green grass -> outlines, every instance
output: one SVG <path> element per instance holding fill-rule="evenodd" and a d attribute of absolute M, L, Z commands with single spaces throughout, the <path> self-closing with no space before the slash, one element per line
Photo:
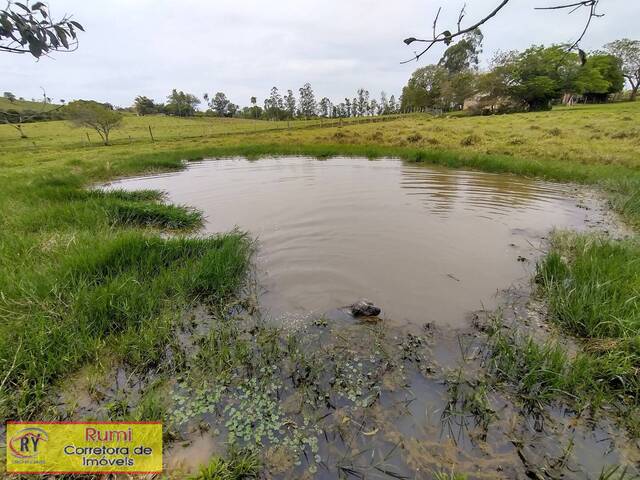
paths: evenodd
<path fill-rule="evenodd" d="M 253 478 L 257 478 L 260 471 L 260 461 L 256 454 L 249 451 L 232 451 L 226 460 L 219 457 L 215 457 L 210 460 L 209 464 L 201 468 L 200 472 L 189 479 L 193 480 L 240 480 Z"/>
<path fill-rule="evenodd" d="M 551 316 L 568 331 L 581 338 L 614 339 L 634 337 L 640 333 L 640 245 L 636 239 L 613 241 L 605 237 L 577 235 L 555 235 L 550 252 L 538 268 L 537 278 L 548 301 Z"/>
<path fill-rule="evenodd" d="M 20 111 L 29 110 L 33 111 L 42 112 L 50 110 L 58 107 L 60 105 L 52 104 L 54 103 L 43 104 L 41 100 L 35 101 L 26 100 L 22 100 L 16 99 L 13 103 L 4 97 L 0 97 L 0 110 L 13 110 Z"/>
<path fill-rule="evenodd" d="M 1 417 L 28 418 L 38 415 L 56 383 L 107 354 L 143 369 L 160 364 L 164 345 L 171 340 L 176 318 L 190 305 L 203 299 L 217 304 L 234 292 L 243 278 L 251 248 L 249 240 L 239 232 L 212 238 L 184 238 L 181 233 L 191 232 L 203 222 L 200 214 L 185 207 L 166 205 L 157 192 L 105 192 L 88 189 L 97 182 L 129 175 L 182 169 L 186 160 L 239 154 L 253 158 L 276 154 L 299 154 L 323 157 L 345 155 L 373 157 L 392 156 L 415 162 L 522 175 L 594 185 L 606 190 L 614 207 L 632 224 L 640 226 L 640 161 L 637 129 L 640 113 L 640 103 L 559 108 L 550 112 L 488 117 L 435 118 L 423 115 L 410 115 L 375 123 L 344 122 L 343 127 L 327 127 L 326 121 L 272 122 L 217 118 L 126 117 L 122 128 L 113 132 L 113 146 L 99 146 L 94 135 L 73 127 L 62 121 L 27 124 L 24 129 L 29 138 L 21 140 L 13 128 L 0 124 L 0 351 L 0 413 Z M 574 237 L 558 256 L 552 253 L 540 273 L 555 319 L 571 334 L 615 342 L 616 348 L 589 354 L 592 360 L 604 362 L 593 379 L 607 382 L 619 375 L 624 379 L 638 367 L 635 342 L 637 331 L 638 248 L 635 243 Z M 160 235 L 160 230 L 178 234 L 170 238 Z M 148 136 L 151 125 L 156 141 Z"/>

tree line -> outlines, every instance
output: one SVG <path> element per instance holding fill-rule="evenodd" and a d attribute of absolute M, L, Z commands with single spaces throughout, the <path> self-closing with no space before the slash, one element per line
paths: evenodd
<path fill-rule="evenodd" d="M 568 50 L 566 45 L 533 46 L 523 51 L 500 52 L 494 56 L 487 71 L 482 71 L 478 68 L 483 36 L 479 30 L 475 30 L 447 49 L 438 63 L 420 68 L 413 73 L 402 92 L 400 108 L 402 112 L 420 111 L 435 109 L 444 111 L 459 110 L 466 107 L 477 113 L 547 110 L 555 102 L 573 103 L 577 101 L 588 102 L 606 102 L 615 94 L 623 92 L 626 80 L 631 87 L 630 100 L 635 100 L 640 82 L 640 41 L 625 39 L 609 43 L 600 50 L 587 53 L 581 50 L 575 52 Z"/>
<path fill-rule="evenodd" d="M 142 95 L 135 98 L 132 110 L 139 115 L 164 114 L 184 117 L 198 115 L 198 106 L 204 102 L 206 109 L 204 115 L 223 117 L 235 117 L 251 119 L 277 120 L 307 119 L 316 117 L 337 118 L 395 114 L 399 111 L 400 102 L 396 100 L 395 95 L 387 96 L 386 92 L 381 92 L 379 99 L 372 98 L 369 91 L 363 88 L 358 89 L 355 96 L 336 103 L 325 97 L 317 99 L 311 85 L 306 82 L 298 91 L 297 98 L 290 88 L 283 96 L 275 85 L 262 105 L 258 105 L 257 97 L 251 97 L 249 106 L 241 107 L 230 101 L 224 92 L 218 92 L 212 95 L 204 93 L 201 99 L 193 94 L 173 89 L 165 103 L 156 103 L 153 99 Z"/>

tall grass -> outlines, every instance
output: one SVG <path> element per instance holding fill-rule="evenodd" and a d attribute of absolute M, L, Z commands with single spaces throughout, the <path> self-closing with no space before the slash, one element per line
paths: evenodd
<path fill-rule="evenodd" d="M 616 240 L 601 235 L 566 233 L 556 233 L 553 237 L 550 251 L 537 267 L 536 280 L 548 306 L 549 319 L 559 325 L 564 333 L 577 337 L 580 347 L 577 353 L 570 355 L 559 340 L 538 341 L 495 326 L 491 334 L 491 369 L 502 379 L 511 382 L 529 406 L 537 408 L 561 398 L 580 409 L 590 406 L 597 407 L 607 403 L 621 408 L 623 421 L 634 436 L 640 435 L 640 294 L 640 245 L 636 239 Z"/>
<path fill-rule="evenodd" d="M 22 202 L 17 215 L 4 218 L 5 229 L 0 233 L 0 312 L 0 371 L 0 416 L 25 418 L 34 414 L 50 393 L 50 386 L 59 378 L 109 350 L 125 362 L 141 367 L 158 364 L 172 333 L 173 322 L 192 301 L 220 301 L 232 294 L 243 278 L 250 251 L 249 240 L 239 232 L 210 238 L 160 237 L 148 227 L 177 230 L 193 229 L 202 223 L 201 213 L 161 203 L 158 192 L 93 191 L 84 189 L 80 179 L 74 175 L 32 179 L 32 188 L 25 188 L 20 195 Z"/>
<path fill-rule="evenodd" d="M 537 279 L 548 301 L 552 317 L 567 330 L 580 337 L 591 338 L 626 338 L 640 335 L 640 245 L 636 239 L 624 240 L 612 240 L 604 236 L 581 235 L 555 235 L 551 251 L 538 268 Z"/>

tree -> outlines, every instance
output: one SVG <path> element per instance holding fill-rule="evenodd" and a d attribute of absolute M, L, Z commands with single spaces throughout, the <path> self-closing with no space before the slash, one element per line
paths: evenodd
<path fill-rule="evenodd" d="M 352 105 L 350 99 L 346 98 L 345 99 L 345 106 L 344 110 L 345 114 L 344 116 L 346 117 L 350 117 L 352 114 Z"/>
<path fill-rule="evenodd" d="M 395 95 L 391 95 L 389 99 L 388 106 L 388 113 L 393 114 L 397 113 L 398 109 L 397 103 L 396 102 Z"/>
<path fill-rule="evenodd" d="M 153 100 L 145 96 L 137 96 L 134 101 L 134 108 L 137 114 L 140 116 L 157 113 L 158 111 L 158 107 Z"/>
<path fill-rule="evenodd" d="M 287 113 L 288 118 L 293 119 L 296 113 L 296 101 L 292 90 L 288 89 L 286 94 L 284 98 L 284 107 Z"/>
<path fill-rule="evenodd" d="M 477 73 L 470 69 L 466 69 L 451 75 L 444 81 L 441 87 L 442 103 L 447 110 L 451 108 L 457 110 L 462 109 L 465 100 L 473 96 L 477 90 L 476 83 Z"/>
<path fill-rule="evenodd" d="M 384 115 L 388 113 L 389 113 L 389 105 L 386 93 L 383 91 L 381 91 L 380 98 L 379 109 L 378 114 L 380 115 Z"/>
<path fill-rule="evenodd" d="M 576 85 L 583 91 L 579 92 L 584 96 L 586 101 L 593 102 L 607 102 L 609 95 L 623 91 L 625 80 L 621 67 L 621 63 L 615 56 L 607 54 L 592 54 L 580 69 L 575 81 Z"/>
<path fill-rule="evenodd" d="M 195 114 L 196 106 L 200 104 L 200 100 L 194 95 L 173 89 L 171 93 L 167 98 L 167 103 L 164 107 L 167 114 L 179 116 L 191 116 Z"/>
<path fill-rule="evenodd" d="M 479 56 L 482 51 L 482 47 L 483 35 L 479 29 L 477 29 L 464 35 L 461 40 L 447 48 L 444 53 L 438 64 L 447 70 L 450 75 L 458 74 L 470 69 L 477 70 L 479 63 Z"/>
<path fill-rule="evenodd" d="M 109 135 L 112 129 L 116 128 L 121 124 L 123 117 L 121 113 L 107 107 L 103 104 L 93 101 L 78 100 L 69 103 L 64 109 L 68 119 L 76 126 L 90 128 L 94 129 L 100 136 L 103 141 L 104 145 L 109 145 Z"/>
<path fill-rule="evenodd" d="M 421 111 L 426 109 L 443 107 L 442 94 L 442 88 L 448 77 L 447 71 L 445 68 L 435 65 L 429 65 L 418 69 L 413 73 L 409 80 L 407 85 L 403 88 L 401 109 L 403 112 L 412 111 Z"/>
<path fill-rule="evenodd" d="M 3 97 L 9 101 L 10 103 L 14 103 L 16 99 L 16 96 L 11 92 L 4 92 L 3 95 Z"/>
<path fill-rule="evenodd" d="M 74 51 L 78 46 L 77 30 L 84 31 L 83 26 L 66 15 L 61 20 L 53 20 L 50 16 L 48 6 L 44 3 L 39 1 L 30 6 L 17 2 L 9 1 L 6 7 L 0 11 L 0 51 L 11 53 L 29 53 L 37 58 L 55 51 Z"/>
<path fill-rule="evenodd" d="M 332 113 L 332 104 L 329 98 L 325 97 L 323 97 L 319 103 L 319 110 L 320 116 L 325 117 L 330 117 Z"/>
<path fill-rule="evenodd" d="M 501 55 L 495 59 L 491 78 L 495 83 L 492 87 L 497 94 L 504 94 L 523 104 L 530 111 L 551 109 L 551 101 L 561 97 L 563 93 L 571 92 L 582 93 L 577 79 L 581 73 L 582 62 L 579 55 L 567 52 L 566 47 L 561 45 L 554 45 L 550 47 L 533 46 L 522 52 L 511 52 Z"/>
<path fill-rule="evenodd" d="M 212 99 L 210 103 L 210 106 L 217 116 L 222 117 L 226 115 L 228 107 L 230 102 L 226 96 L 223 92 L 217 92 Z"/>
<path fill-rule="evenodd" d="M 357 96 L 353 103 L 353 107 L 355 111 L 354 116 L 365 116 L 369 109 L 369 92 L 363 88 L 359 88 L 357 92 Z"/>
<path fill-rule="evenodd" d="M 238 113 L 240 109 L 238 105 L 231 102 L 229 102 L 227 106 L 226 116 L 230 117 L 234 117 Z"/>
<path fill-rule="evenodd" d="M 300 116 L 306 119 L 315 116 L 316 112 L 316 102 L 314 93 L 310 84 L 306 83 L 303 87 L 299 89 L 299 98 L 298 107 Z"/>
<path fill-rule="evenodd" d="M 605 45 L 605 49 L 620 60 L 622 65 L 622 71 L 624 76 L 631 85 L 631 101 L 635 101 L 640 85 L 640 40 L 631 40 L 626 38 L 609 43 Z"/>
<path fill-rule="evenodd" d="M 371 99 L 369 103 L 369 107 L 368 114 L 372 116 L 378 115 L 380 112 L 380 108 L 378 103 L 375 99 Z"/>
<path fill-rule="evenodd" d="M 276 120 L 281 119 L 286 117 L 286 112 L 284 108 L 284 103 L 282 98 L 279 93 L 278 88 L 274 86 L 271 90 L 269 98 L 265 100 L 264 105 L 265 113 L 267 118 Z"/>

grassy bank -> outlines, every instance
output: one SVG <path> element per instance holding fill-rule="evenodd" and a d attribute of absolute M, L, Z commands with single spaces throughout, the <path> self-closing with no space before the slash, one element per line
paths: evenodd
<path fill-rule="evenodd" d="M 4 209 L 0 237 L 0 289 L 1 293 L 0 357 L 3 373 L 0 385 L 0 417 L 30 418 L 50 395 L 50 386 L 63 376 L 104 355 L 114 355 L 135 367 L 146 368 L 158 364 L 167 344 L 173 339 L 173 323 L 192 302 L 204 300 L 217 302 L 232 294 L 241 282 L 249 258 L 249 241 L 239 232 L 212 238 L 185 238 L 179 233 L 197 228 L 202 220 L 199 212 L 160 203 L 157 192 L 99 192 L 85 190 L 86 180 L 76 175 L 53 175 L 30 179 L 3 193 L 3 205 L 15 200 L 16 208 Z M 169 238 L 158 237 L 157 229 L 171 230 L 178 235 Z"/>
<path fill-rule="evenodd" d="M 559 109 L 551 112 L 493 117 L 439 118 L 415 115 L 384 122 L 329 127 L 309 122 L 289 127 L 283 123 L 201 118 L 193 119 L 127 117 L 124 128 L 114 134 L 114 146 L 104 147 L 86 142 L 85 132 L 60 121 L 31 124 L 24 128 L 29 138 L 21 141 L 10 126 L 0 126 L 0 314 L 0 418 L 42 417 L 42 409 L 58 381 L 107 356 L 142 371 L 167 366 L 161 360 L 175 338 L 175 322 L 191 304 L 205 300 L 216 306 L 228 299 L 242 282 L 250 253 L 250 241 L 237 232 L 214 238 L 187 238 L 202 222 L 200 214 L 184 207 L 165 205 L 157 192 L 97 192 L 86 189 L 94 183 L 122 176 L 183 168 L 183 160 L 236 155 L 255 157 L 277 154 L 300 154 L 321 157 L 340 155 L 401 158 L 412 162 L 517 174 L 560 181 L 574 181 L 601 187 L 609 194 L 613 207 L 631 223 L 640 226 L 640 164 L 637 126 L 640 115 L 640 103 Z M 503 344 L 496 343 L 496 368 L 506 380 L 523 382 L 522 392 L 543 401 L 574 392 L 602 403 L 622 394 L 627 405 L 638 404 L 639 332 L 638 308 L 639 249 L 636 242 L 573 236 L 558 238 L 538 274 L 542 291 L 549 300 L 551 316 L 565 332 L 581 337 L 585 353 L 570 360 L 565 351 L 507 338 Z M 522 345 L 527 355 L 514 354 L 511 362 L 500 363 Z M 155 142 L 149 139 L 148 126 L 154 128 Z"/>

